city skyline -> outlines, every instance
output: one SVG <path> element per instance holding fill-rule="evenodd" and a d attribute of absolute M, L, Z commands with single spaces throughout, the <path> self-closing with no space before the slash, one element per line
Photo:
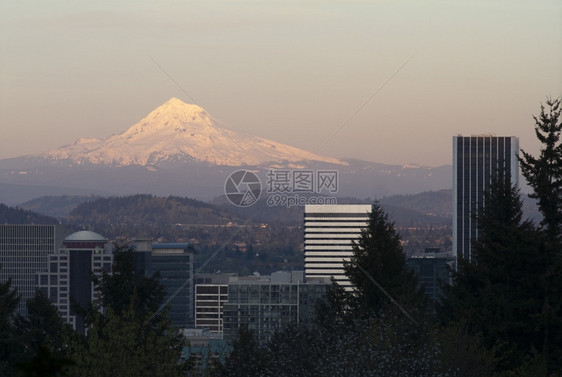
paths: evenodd
<path fill-rule="evenodd" d="M 199 105 L 232 128 L 328 156 L 397 164 L 417 163 L 430 166 L 449 165 L 451 160 L 449 141 L 452 135 L 485 133 L 518 135 L 522 148 L 533 153 L 539 148 L 534 138 L 533 119 L 548 96 L 558 97 L 562 90 L 562 6 L 556 1 L 487 3 L 432 1 L 422 5 L 411 1 L 273 3 L 211 1 L 198 4 L 105 3 L 87 4 L 45 4 L 34 2 L 0 4 L 0 49 L 4 58 L 0 63 L 0 159 L 39 153 L 68 144 L 81 137 L 105 137 L 122 132 L 172 96 Z"/>

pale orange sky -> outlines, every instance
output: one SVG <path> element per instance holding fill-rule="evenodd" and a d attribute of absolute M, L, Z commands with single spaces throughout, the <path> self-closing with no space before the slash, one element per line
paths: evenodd
<path fill-rule="evenodd" d="M 269 1 L 178 1 L 156 2 L 142 1 L 105 2 L 61 1 L 3 1 L 0 6 L 0 159 L 42 152 L 84 137 L 105 137 L 123 131 L 173 96 L 191 102 L 151 59 L 156 60 L 177 83 L 205 109 L 230 127 L 315 152 L 408 58 L 412 58 L 321 151 L 324 155 L 396 164 L 417 163 L 433 166 L 451 164 L 451 137 L 457 134 L 489 133 L 519 136 L 521 148 L 536 151 L 532 115 L 537 114 L 544 99 L 562 95 L 562 3 L 558 0 L 542 1 L 411 1 Z"/>

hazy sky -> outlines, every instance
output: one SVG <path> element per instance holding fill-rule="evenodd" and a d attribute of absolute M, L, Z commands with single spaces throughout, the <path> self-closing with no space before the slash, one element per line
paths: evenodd
<path fill-rule="evenodd" d="M 231 128 L 315 151 L 407 61 L 405 65 L 319 153 L 396 164 L 415 162 L 432 166 L 451 163 L 452 135 L 484 133 L 519 136 L 521 148 L 536 152 L 532 115 L 538 113 L 547 96 L 556 97 L 562 95 L 562 1 L 471 1 L 465 0 L 429 1 L 226 1 L 48 1 L 3 0 L 0 4 L 0 159 L 43 152 L 83 137 L 105 137 L 125 130 L 172 96 L 192 102 L 151 59 L 155 60 L 196 102 Z"/>

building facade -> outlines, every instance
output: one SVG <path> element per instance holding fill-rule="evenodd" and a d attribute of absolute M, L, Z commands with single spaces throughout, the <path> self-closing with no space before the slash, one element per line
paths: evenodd
<path fill-rule="evenodd" d="M 223 306 L 228 300 L 228 284 L 195 284 L 195 328 L 207 328 L 211 333 L 223 334 Z"/>
<path fill-rule="evenodd" d="M 519 139 L 513 136 L 503 137 L 488 135 L 478 135 L 474 136 L 453 136 L 453 258 L 463 258 L 474 263 L 476 256 L 472 254 L 471 240 L 478 237 L 477 221 L 475 217 L 484 205 L 484 194 L 489 188 L 491 181 L 499 174 L 509 174 L 512 184 L 518 186 L 519 166 L 518 160 L 519 146 Z"/>
<path fill-rule="evenodd" d="M 159 277 L 159 281 L 163 286 L 165 295 L 163 301 L 167 306 L 169 303 L 169 314 L 173 325 L 178 328 L 189 328 L 194 326 L 193 273 L 193 248 L 187 243 L 152 243 L 147 240 L 137 240 L 135 243 L 135 267 L 139 272 L 142 271 L 148 276 L 158 273 Z"/>
<path fill-rule="evenodd" d="M 373 206 L 369 204 L 340 204 L 338 205 L 306 205 L 304 212 L 304 238 L 305 270 L 306 280 L 322 278 L 329 279 L 333 277 L 338 284 L 349 290 L 352 286 L 344 272 L 344 261 L 349 261 L 353 254 L 352 241 L 358 239 L 362 229 L 367 228 L 369 216 Z"/>
<path fill-rule="evenodd" d="M 36 280 L 37 273 L 48 270 L 50 255 L 56 253 L 62 243 L 64 229 L 62 225 L 7 225 L 0 225 L 0 281 L 4 282 L 11 279 L 12 289 L 16 289 L 21 296 L 16 312 L 23 316 L 27 316 L 27 301 L 35 296 L 37 287 Z"/>
<path fill-rule="evenodd" d="M 229 283 L 228 302 L 224 304 L 224 339 L 231 344 L 237 337 L 240 326 L 247 326 L 254 334 L 259 342 L 263 344 L 270 340 L 272 335 L 287 325 L 293 323 L 305 323 L 311 321 L 314 315 L 315 305 L 318 299 L 325 299 L 328 285 L 324 283 L 302 283 L 303 279 L 294 281 L 289 273 L 278 273 L 277 276 L 265 277 L 246 277 Z M 281 274 L 285 274 L 285 278 L 280 278 Z"/>
<path fill-rule="evenodd" d="M 435 303 L 440 302 L 442 295 L 442 284 L 451 284 L 449 270 L 454 267 L 454 261 L 450 252 L 448 253 L 442 252 L 437 248 L 426 248 L 423 253 L 415 254 L 409 257 L 406 262 L 407 266 L 413 270 L 418 278 L 418 282 L 423 288 L 425 295 Z"/>
<path fill-rule="evenodd" d="M 44 292 L 59 310 L 61 317 L 76 330 L 82 333 L 86 332 L 84 319 L 74 311 L 73 306 L 77 305 L 83 309 L 88 309 L 93 302 L 99 299 L 99 292 L 92 280 L 92 275 L 101 280 L 104 271 L 110 275 L 112 271 L 113 255 L 112 247 L 104 237 L 94 232 L 88 231 L 80 231 L 70 235 L 64 239 L 62 246 L 56 253 L 49 255 L 48 269 L 37 274 L 36 286 Z"/>

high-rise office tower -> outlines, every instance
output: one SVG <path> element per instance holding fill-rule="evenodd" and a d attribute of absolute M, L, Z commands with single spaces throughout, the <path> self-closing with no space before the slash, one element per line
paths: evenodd
<path fill-rule="evenodd" d="M 193 250 L 192 246 L 186 243 L 167 243 L 159 244 L 157 243 L 152 245 L 152 270 L 159 273 L 160 277 L 160 281 L 164 287 L 165 293 L 164 302 L 169 301 L 170 305 L 170 318 L 173 325 L 179 328 L 193 327 L 194 323 L 193 288 Z"/>
<path fill-rule="evenodd" d="M 344 261 L 348 261 L 353 254 L 351 241 L 359 238 L 361 230 L 367 227 L 369 215 L 372 210 L 372 205 L 366 204 L 342 204 L 338 205 L 306 205 L 304 213 L 304 228 L 305 276 L 307 281 L 319 278 L 329 279 L 333 277 L 337 283 L 350 291 L 351 285 L 344 271 Z"/>
<path fill-rule="evenodd" d="M 193 273 L 193 248 L 190 244 L 184 243 L 156 243 L 152 244 L 150 240 L 135 240 L 135 267 L 138 271 L 142 271 L 149 276 L 155 273 L 159 273 L 159 282 L 164 286 L 164 303 L 169 304 L 169 314 L 173 325 L 178 328 L 188 328 L 194 326 Z"/>
<path fill-rule="evenodd" d="M 11 278 L 12 289 L 16 289 L 21 298 L 16 311 L 20 315 L 27 316 L 27 301 L 35 296 L 36 288 L 36 273 L 43 271 L 47 271 L 49 255 L 55 253 L 62 243 L 64 229 L 62 225 L 11 225 L 0 225 L 0 281 L 4 282 Z"/>
<path fill-rule="evenodd" d="M 489 188 L 491 181 L 499 174 L 508 174 L 513 185 L 518 185 L 519 166 L 518 161 L 519 141 L 517 137 L 500 137 L 488 135 L 477 135 L 473 136 L 453 136 L 453 257 L 462 258 L 474 262 L 476 257 L 471 250 L 471 240 L 478 237 L 477 221 L 475 217 L 484 205 L 484 194 Z"/>
<path fill-rule="evenodd" d="M 48 269 L 37 274 L 37 285 L 58 308 L 62 318 L 79 332 L 85 333 L 86 329 L 84 319 L 74 311 L 73 303 L 85 310 L 99 297 L 99 292 L 92 280 L 92 274 L 101 280 L 103 272 L 111 274 L 112 270 L 113 254 L 112 246 L 103 236 L 91 231 L 78 231 L 65 238 L 61 248 L 55 253 L 49 255 Z"/>

